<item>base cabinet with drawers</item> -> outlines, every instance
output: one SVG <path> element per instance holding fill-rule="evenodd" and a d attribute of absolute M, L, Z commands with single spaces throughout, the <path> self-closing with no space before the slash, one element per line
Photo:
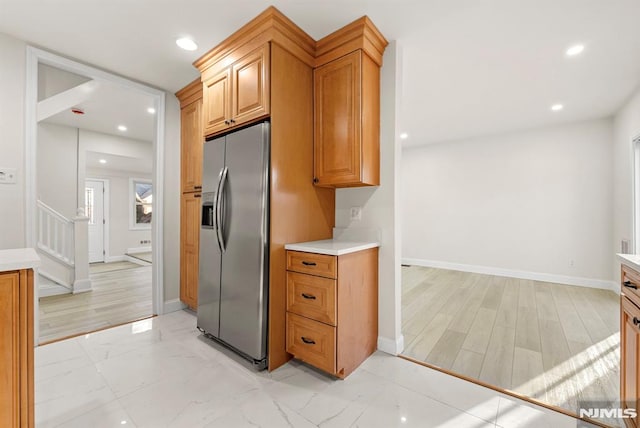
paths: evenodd
<path fill-rule="evenodd" d="M 640 272 L 623 264 L 621 271 L 621 304 L 620 313 L 621 317 L 620 330 L 620 339 L 621 343 L 620 352 L 620 399 L 622 410 L 639 410 L 640 365 Z M 637 416 L 633 418 L 625 418 L 624 420 L 628 428 L 637 428 L 639 421 Z"/>
<path fill-rule="evenodd" d="M 286 258 L 287 262 L 286 350 L 295 357 L 315 367 L 343 379 L 356 369 L 377 348 L 378 322 L 378 247 L 337 256 L 288 250 Z"/>

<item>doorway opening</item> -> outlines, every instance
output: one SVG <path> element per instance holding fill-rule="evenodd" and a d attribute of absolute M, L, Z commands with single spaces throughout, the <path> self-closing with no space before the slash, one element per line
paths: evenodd
<path fill-rule="evenodd" d="M 26 240 L 28 245 L 38 249 L 44 261 L 36 277 L 35 304 L 35 343 L 43 343 L 163 313 L 163 277 L 160 263 L 163 245 L 162 221 L 164 129 L 164 92 L 140 84 L 29 46 L 27 55 L 26 170 Z M 135 177 L 147 180 L 150 190 L 144 207 L 146 224 L 139 228 L 131 227 L 130 218 L 135 217 L 138 204 L 129 181 Z M 51 313 L 80 311 L 87 303 L 102 305 L 100 310 L 86 308 L 85 321 L 74 326 L 68 321 L 50 319 Z M 124 290 L 142 301 L 133 304 L 139 311 L 122 311 L 122 304 L 114 304 L 115 294 Z M 63 297 L 66 301 L 58 312 L 51 306 L 44 312 L 40 306 Z M 120 316 L 101 319 L 96 315 L 106 313 L 111 306 Z M 50 291 L 57 286 L 62 286 L 65 296 L 51 296 L 59 293 Z"/>

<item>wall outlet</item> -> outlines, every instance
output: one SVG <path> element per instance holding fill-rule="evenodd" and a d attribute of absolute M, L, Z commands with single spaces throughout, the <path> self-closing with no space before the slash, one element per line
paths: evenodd
<path fill-rule="evenodd" d="M 351 207 L 350 210 L 350 220 L 360 221 L 362 217 L 362 207 Z"/>
<path fill-rule="evenodd" d="M 16 169 L 14 168 L 0 168 L 0 184 L 15 184 L 16 182 Z"/>
<path fill-rule="evenodd" d="M 621 242 L 621 253 L 625 254 L 629 254 L 631 253 L 631 249 L 630 240 L 626 239 L 622 239 Z"/>

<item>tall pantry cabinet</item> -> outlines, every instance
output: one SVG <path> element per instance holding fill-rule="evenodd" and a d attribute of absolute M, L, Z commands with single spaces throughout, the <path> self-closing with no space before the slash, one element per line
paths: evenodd
<path fill-rule="evenodd" d="M 199 257 L 200 207 L 202 183 L 202 160 L 204 139 L 202 133 L 202 84 L 198 79 L 175 94 L 180 101 L 181 111 L 181 170 L 180 239 L 180 299 L 191 308 L 195 310 L 197 306 L 197 295 Z"/>

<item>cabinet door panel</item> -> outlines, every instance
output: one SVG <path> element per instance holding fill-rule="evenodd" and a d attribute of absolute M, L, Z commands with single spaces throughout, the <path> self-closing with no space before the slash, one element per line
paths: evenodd
<path fill-rule="evenodd" d="M 181 110 L 181 180 L 183 192 L 193 192 L 201 189 L 202 163 L 203 144 L 202 123 L 202 100 L 198 100 L 188 105 Z"/>
<path fill-rule="evenodd" d="M 197 309 L 199 261 L 199 244 L 200 222 L 201 199 L 199 193 L 182 194 L 181 209 L 181 272 L 180 299 L 186 304 L 193 309 Z"/>
<path fill-rule="evenodd" d="M 292 272 L 287 272 L 287 311 L 318 321 L 335 326 L 337 309 L 336 300 L 336 280 Z"/>
<path fill-rule="evenodd" d="M 269 43 L 252 52 L 243 58 L 234 63 L 232 67 L 232 82 L 233 86 L 232 107 L 232 118 L 235 122 L 234 125 L 238 125 L 263 116 L 269 113 Z"/>
<path fill-rule="evenodd" d="M 335 374 L 336 370 L 336 328 L 292 313 L 287 313 L 286 350 L 297 358 L 330 373 Z"/>
<path fill-rule="evenodd" d="M 621 367 L 621 400 L 623 409 L 627 408 L 638 409 L 638 395 L 640 355 L 640 329 L 638 326 L 640 318 L 640 310 L 623 295 L 621 298 Z M 637 427 L 638 418 L 626 420 L 629 426 Z"/>
<path fill-rule="evenodd" d="M 361 176 L 361 52 L 357 51 L 317 68 L 314 72 L 315 124 L 315 154 L 314 161 L 316 184 L 321 185 L 346 184 L 360 182 Z"/>
<path fill-rule="evenodd" d="M 17 272 L 0 274 L 0 379 L 3 379 L 0 383 L 0 427 L 18 427 L 20 423 L 20 400 L 21 392 L 19 375 L 21 370 L 20 363 L 20 351 L 19 347 L 20 335 L 20 309 L 19 276 Z"/>
<path fill-rule="evenodd" d="M 230 69 L 227 68 L 204 82 L 203 94 L 204 106 L 204 130 L 205 135 L 209 135 L 224 129 L 228 127 L 227 121 L 231 118 L 230 111 L 231 106 L 230 97 L 231 81 Z"/>

